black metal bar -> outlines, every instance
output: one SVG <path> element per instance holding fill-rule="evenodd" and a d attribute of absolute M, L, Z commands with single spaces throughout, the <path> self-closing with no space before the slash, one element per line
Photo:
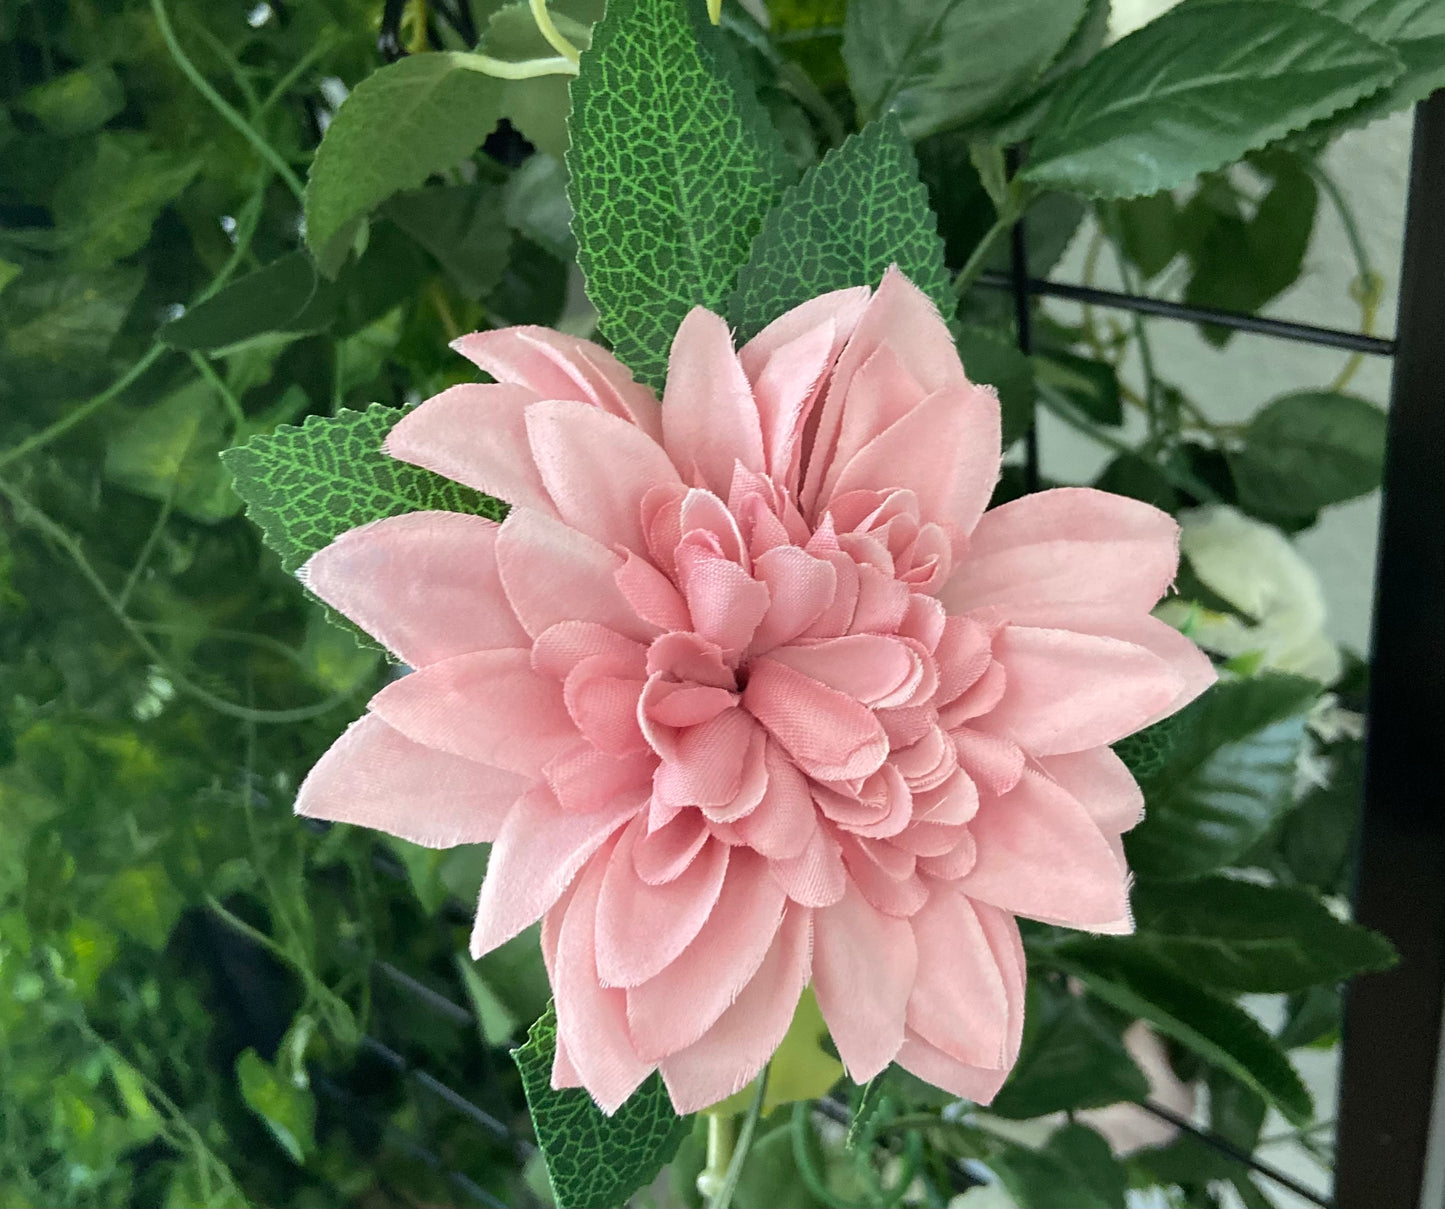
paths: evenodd
<path fill-rule="evenodd" d="M 1445 1113 L 1436 1096 L 1445 978 L 1445 535 L 1440 527 L 1445 508 L 1445 97 L 1444 90 L 1419 106 L 1416 117 L 1383 493 L 1372 650 L 1365 781 L 1355 892 L 1355 918 L 1391 938 L 1402 958 L 1392 972 L 1360 978 L 1347 991 L 1337 1149 L 1336 1195 L 1341 1209 L 1440 1209 L 1421 1201 L 1430 1160 L 1432 1114 Z"/>
<path fill-rule="evenodd" d="M 1396 354 L 1398 341 L 1364 334 L 1209 308 L 1190 306 L 1165 300 L 1101 289 L 1082 285 L 1030 278 L 1026 286 L 1029 293 L 1194 323 L 1211 324 L 1236 330 L 1321 346 L 1382 356 Z M 989 271 L 981 274 L 975 284 L 1014 291 L 1013 274 Z"/>
<path fill-rule="evenodd" d="M 1187 1118 L 1156 1102 L 1145 1100 L 1137 1103 L 1140 1108 L 1190 1135 L 1203 1144 L 1249 1168 L 1253 1172 L 1266 1178 L 1322 1209 L 1335 1209 L 1334 1203 L 1326 1197 L 1302 1184 L 1273 1165 L 1263 1161 L 1214 1132 L 1200 1128 Z"/>
<path fill-rule="evenodd" d="M 1032 355 L 1033 349 L 1031 306 L 1031 282 L 1028 266 L 1025 218 L 1021 215 L 1010 230 L 1010 269 L 1006 279 L 1013 296 L 1017 346 L 1026 357 Z M 1028 492 L 1037 492 L 1041 486 L 1040 454 L 1036 415 L 1025 434 L 1025 485 Z M 1006 150 L 1006 167 L 1010 177 L 1018 172 L 1021 161 L 1020 150 L 1015 145 Z"/>

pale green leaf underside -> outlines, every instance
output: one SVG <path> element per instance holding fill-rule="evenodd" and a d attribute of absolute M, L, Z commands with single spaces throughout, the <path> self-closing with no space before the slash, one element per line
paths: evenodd
<path fill-rule="evenodd" d="M 851 286 L 876 286 L 890 264 L 895 264 L 949 316 L 955 306 L 935 218 L 911 148 L 891 115 L 850 137 L 784 193 L 778 205 L 764 219 L 727 311 L 741 338 L 749 338 L 779 314 L 822 293 Z"/>
<path fill-rule="evenodd" d="M 556 1016 L 550 1003 L 546 1012 L 531 1026 L 526 1044 L 511 1053 L 520 1071 L 537 1138 L 559 1209 L 606 1209 L 622 1205 L 635 1190 L 655 1177 L 665 1162 L 670 1161 L 690 1126 L 691 1119 L 676 1116 L 660 1077 L 653 1073 L 614 1115 L 606 1117 L 583 1088 L 556 1090 L 550 1084 L 556 1041 Z"/>
<path fill-rule="evenodd" d="M 994 0 L 854 0 L 848 5 L 843 50 L 852 89 L 862 113 L 872 117 L 890 109 L 897 112 L 908 135 L 915 138 L 969 122 L 1005 104 L 1012 104 L 1068 44 L 1088 9 L 1087 0 L 1015 0 L 1007 4 Z"/>
<path fill-rule="evenodd" d="M 1342 109 L 1396 80 L 1405 70 L 1398 54 L 1341 22 L 1279 0 L 1223 0 L 1179 7 L 1103 51 L 1055 91 L 1022 176 L 1032 184 L 1100 197 L 1127 197 L 1157 193 L 1242 158 L 1245 154 Z"/>
<path fill-rule="evenodd" d="M 468 56 L 451 52 L 414 54 L 383 67 L 361 82 L 342 105 L 323 137 L 310 170 L 305 205 L 307 243 L 319 260 L 334 260 L 332 244 L 355 220 L 396 192 L 420 186 L 433 174 L 455 166 L 481 144 L 499 120 L 502 92 L 501 81 L 467 66 Z"/>
<path fill-rule="evenodd" d="M 752 94 L 733 87 L 718 33 L 697 17 L 696 5 L 679 0 L 612 0 L 571 87 L 570 147 L 567 154 L 579 262 L 603 332 L 638 379 L 657 388 L 663 382 L 671 341 L 685 313 L 699 304 L 721 312 L 753 237 L 784 183 L 783 155 L 775 135 Z"/>
<path fill-rule="evenodd" d="M 287 570 L 294 570 L 345 531 L 381 518 L 422 510 L 437 510 L 481 514 L 500 520 L 506 508 L 500 502 L 433 473 L 394 459 L 381 451 L 386 434 L 404 414 L 401 410 L 374 404 L 365 411 L 343 411 L 334 417 L 309 417 L 301 427 L 286 425 L 221 454 L 250 515 Z"/>

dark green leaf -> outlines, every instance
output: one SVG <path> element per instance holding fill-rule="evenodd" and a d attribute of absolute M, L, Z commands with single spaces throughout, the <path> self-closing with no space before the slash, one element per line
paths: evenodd
<path fill-rule="evenodd" d="M 1181 885 L 1140 882 L 1133 896 L 1137 932 L 1129 944 L 1141 947 L 1187 976 L 1228 991 L 1269 993 L 1299 990 L 1315 984 L 1338 982 L 1364 970 L 1382 970 L 1393 962 L 1392 948 L 1382 937 L 1336 918 L 1321 901 L 1304 890 L 1278 885 L 1262 885 L 1221 877 L 1210 877 Z"/>
<path fill-rule="evenodd" d="M 384 213 L 432 254 L 468 297 L 480 299 L 499 283 L 505 271 L 511 236 L 505 221 L 501 189 L 484 182 L 472 185 L 436 186 L 398 195 L 386 205 Z"/>
<path fill-rule="evenodd" d="M 1117 1028 L 1110 1025 L 1087 1000 L 1050 986 L 1036 977 L 1029 981 L 1023 1042 L 1018 1062 L 989 1109 L 994 1114 L 1009 1118 L 1026 1119 L 1058 1111 L 1083 1109 L 1142 1099 L 1149 1093 L 1148 1081 L 1125 1050 Z"/>
<path fill-rule="evenodd" d="M 659 1075 L 653 1074 L 613 1116 L 605 1116 L 584 1089 L 553 1090 L 550 1082 L 556 1042 L 556 1018 L 551 1007 L 530 1029 L 527 1044 L 511 1052 L 520 1070 L 537 1138 L 546 1162 L 548 1174 L 559 1209 L 606 1209 L 623 1204 L 636 1189 L 649 1182 L 673 1156 L 689 1128 L 689 1119 L 676 1116 Z"/>
<path fill-rule="evenodd" d="M 1118 1209 L 1126 1203 L 1127 1174 L 1103 1137 L 1083 1125 L 1068 1124 L 1055 1131 L 1043 1147 L 1035 1150 L 1010 1145 L 997 1164 L 1003 1182 L 1018 1203 L 1031 1206 L 1069 1206 L 1073 1209 Z"/>
<path fill-rule="evenodd" d="M 663 382 L 672 339 L 685 314 L 697 304 L 722 312 L 765 213 L 771 208 L 785 182 L 784 153 L 752 92 L 734 85 L 727 46 L 692 0 L 612 0 L 572 88 L 571 145 L 567 154 L 579 262 L 603 332 L 638 379 L 657 388 Z"/>
<path fill-rule="evenodd" d="M 877 1112 L 882 1100 L 885 1088 L 885 1077 L 881 1073 L 872 1079 L 864 1086 L 856 1108 L 850 1121 L 846 1137 L 846 1144 L 849 1149 L 857 1147 L 871 1120 Z"/>
<path fill-rule="evenodd" d="M 1357 397 L 1325 392 L 1309 391 L 1285 396 L 1270 403 L 1252 419 L 1243 434 L 1243 448 L 1229 453 L 1229 462 L 1238 486 L 1241 506 L 1252 512 L 1307 517 L 1323 507 L 1360 496 L 1380 486 L 1387 421 L 1381 409 Z"/>
<path fill-rule="evenodd" d="M 993 386 L 999 393 L 1002 423 L 1002 446 L 1006 449 L 1026 433 L 1033 423 L 1035 396 L 1033 363 L 1019 351 L 1015 343 L 991 329 L 965 324 L 958 329 L 956 343 L 965 369 L 972 381 Z"/>
<path fill-rule="evenodd" d="M 505 215 L 508 225 L 559 258 L 570 260 L 576 255 L 576 242 L 571 233 L 572 211 L 566 192 L 567 178 L 566 169 L 560 160 L 546 154 L 535 154 L 514 171 L 504 190 Z"/>
<path fill-rule="evenodd" d="M 414 54 L 383 67 L 361 82 L 342 105 L 323 137 L 311 167 L 306 192 L 306 240 L 319 262 L 328 267 L 341 263 L 336 246 L 347 242 L 351 224 L 394 193 L 422 185 L 428 176 L 449 169 L 474 152 L 495 126 L 500 116 L 501 81 L 476 69 L 472 56 L 451 51 Z"/>
<path fill-rule="evenodd" d="M 847 9 L 843 50 L 852 89 L 861 113 L 870 118 L 895 110 L 911 139 L 970 122 L 1017 100 L 1065 48 L 1086 14 L 1087 0 L 1024 0 L 1005 6 L 993 0 L 852 0 Z"/>
<path fill-rule="evenodd" d="M 786 192 L 765 219 L 740 274 L 728 313 L 743 339 L 749 338 L 784 311 L 827 291 L 858 285 L 876 285 L 889 265 L 896 265 L 949 316 L 954 304 L 941 244 L 912 152 L 893 119 L 887 118 L 852 136 Z"/>
<path fill-rule="evenodd" d="M 1260 201 L 1252 217 L 1216 214 L 1189 252 L 1194 268 L 1184 290 L 1184 301 L 1191 305 L 1253 314 L 1295 282 L 1300 275 L 1313 230 L 1319 192 L 1313 178 L 1297 158 L 1283 155 L 1259 157 L 1255 164 L 1274 181 Z M 1207 324 L 1202 333 L 1220 347 L 1233 335 L 1230 329 Z"/>
<path fill-rule="evenodd" d="M 16 390 L 43 394 L 60 393 L 76 384 L 93 380 L 105 367 L 105 355 L 127 316 L 144 279 L 143 270 L 130 266 L 118 266 L 94 274 L 32 267 L 11 283 L 0 298 L 0 382 Z"/>
<path fill-rule="evenodd" d="M 1363 791 L 1364 744 L 1358 740 L 1332 747 L 1329 784 L 1312 788 L 1284 821 L 1274 841 L 1274 849 L 1289 877 L 1324 894 L 1347 894 L 1352 867 L 1353 849 Z"/>
<path fill-rule="evenodd" d="M 314 306 L 321 283 L 309 256 L 300 251 L 290 253 L 239 279 L 158 329 L 157 338 L 174 348 L 205 351 L 226 347 L 267 332 L 319 330 L 335 308 L 335 299 L 328 296 L 330 306 Z"/>
<path fill-rule="evenodd" d="M 1158 1031 L 1177 1041 L 1205 1060 L 1239 1078 L 1267 1098 L 1290 1120 L 1303 1125 L 1313 1113 L 1309 1094 L 1281 1048 L 1248 1013 L 1227 1000 L 1175 974 L 1149 957 L 1116 941 L 1100 938 L 1071 941 L 1048 953 L 1046 960 L 1082 980 L 1090 991 L 1122 1012 L 1148 1020 Z"/>
<path fill-rule="evenodd" d="M 1339 986 L 1316 986 L 1288 997 L 1285 1023 L 1278 1035 L 1279 1044 L 1286 1050 L 1321 1044 L 1333 1045 L 1338 1039 L 1342 1023 L 1342 996 Z"/>
<path fill-rule="evenodd" d="M 1085 415 L 1101 424 L 1115 426 L 1124 423 L 1119 379 L 1112 365 L 1064 351 L 1051 350 L 1037 355 L 1034 361 L 1035 376 L 1041 381 L 1046 382 L 1069 398 Z"/>
<path fill-rule="evenodd" d="M 1142 877 L 1164 880 L 1188 880 L 1215 871 L 1246 852 L 1290 804 L 1297 757 L 1303 740 L 1306 718 L 1321 689 L 1314 681 L 1292 676 L 1271 674 L 1219 683 L 1180 713 L 1178 738 L 1163 768 L 1143 784 L 1147 806 L 1145 820 L 1125 839 L 1131 867 Z"/>
<path fill-rule="evenodd" d="M 1180 505 L 1179 493 L 1167 475 L 1152 461 L 1134 454 L 1121 454 L 1109 463 L 1094 482 L 1094 486 L 1100 489 L 1146 502 L 1165 511 L 1174 512 Z"/>
<path fill-rule="evenodd" d="M 1167 267 L 1182 249 L 1179 208 L 1172 194 L 1166 191 L 1146 196 L 1124 199 L 1117 203 L 1115 211 L 1122 250 L 1146 278 L 1154 278 Z"/>
<path fill-rule="evenodd" d="M 1164 768 L 1178 740 L 1183 728 L 1180 714 L 1175 714 L 1115 743 L 1113 749 L 1136 779 L 1142 782 L 1154 777 Z"/>
<path fill-rule="evenodd" d="M 560 318 L 567 300 L 569 264 L 525 237 L 514 241 L 502 280 L 486 301 L 487 309 L 498 323 L 554 325 Z"/>
<path fill-rule="evenodd" d="M 248 511 L 288 570 L 294 570 L 342 532 L 383 517 L 428 509 L 501 516 L 502 504 L 430 472 L 389 457 L 380 449 L 386 434 L 404 414 L 400 410 L 373 405 L 365 411 L 343 411 L 333 418 L 311 417 L 301 427 L 284 426 L 221 454 Z"/>
<path fill-rule="evenodd" d="M 1038 186 L 1071 190 L 1095 197 L 1129 197 L 1154 194 L 1242 158 L 1245 154 L 1345 107 L 1396 79 L 1404 69 L 1398 55 L 1338 21 L 1277 0 L 1231 0 L 1175 9 L 1101 52 L 1055 90 L 1022 178 Z"/>

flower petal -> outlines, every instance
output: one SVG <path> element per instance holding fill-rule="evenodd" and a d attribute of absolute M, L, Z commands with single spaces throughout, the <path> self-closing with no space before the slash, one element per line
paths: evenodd
<path fill-rule="evenodd" d="M 483 881 L 469 950 L 476 959 L 520 933 L 556 903 L 591 856 L 640 809 L 636 797 L 615 799 L 603 810 L 582 814 L 564 812 L 546 786 L 537 786 L 520 799 L 507 814 L 490 853 L 486 875 Z"/>
<path fill-rule="evenodd" d="M 743 697 L 744 707 L 766 727 L 806 773 L 820 780 L 844 780 L 868 776 L 882 765 L 888 753 L 888 738 L 872 712 L 855 700 L 767 657 L 754 663 Z"/>
<path fill-rule="evenodd" d="M 565 709 L 560 685 L 533 672 L 528 650 L 503 649 L 460 655 L 419 669 L 389 684 L 374 696 L 369 706 L 381 719 L 415 742 L 485 764 L 536 778 L 547 762 L 578 741 L 577 731 Z"/>
<path fill-rule="evenodd" d="M 594 856 L 581 878 L 563 919 L 558 938 L 553 980 L 558 1032 L 580 1082 L 607 1115 L 616 1111 L 651 1072 L 654 1067 L 637 1056 L 627 1028 L 625 992 L 601 985 L 597 971 L 595 942 L 597 906 L 602 881 L 614 852 L 609 848 Z"/>
<path fill-rule="evenodd" d="M 977 863 L 959 885 L 971 897 L 1026 917 L 1067 926 L 1092 929 L 1111 928 L 1128 918 L 1127 876 L 1087 811 L 1063 788 L 1029 768 L 1014 789 L 1000 797 L 986 797 L 970 827 L 977 844 Z"/>
<path fill-rule="evenodd" d="M 701 1039 L 661 1060 L 660 1072 L 678 1114 L 696 1112 L 730 1096 L 751 1082 L 776 1051 L 791 1023 L 800 998 L 808 981 L 811 947 L 811 921 L 806 910 L 792 905 L 787 911 L 778 932 L 757 973 Z"/>
<path fill-rule="evenodd" d="M 919 963 L 911 922 L 884 915 L 867 902 L 856 886 L 849 884 L 840 902 L 814 912 L 813 983 L 819 1006 L 851 1079 L 862 1084 L 884 1069 L 897 1053 L 903 1040 L 907 1007 Z"/>
<path fill-rule="evenodd" d="M 619 590 L 615 576 L 623 560 L 586 535 L 534 509 L 514 508 L 501 526 L 495 547 L 501 584 L 522 627 L 535 639 L 554 624 L 575 621 L 592 621 L 633 639 L 648 643 L 658 632 L 657 627 L 640 619 Z"/>
<path fill-rule="evenodd" d="M 763 438 L 753 390 L 734 351 L 731 333 L 724 320 L 701 306 L 693 308 L 681 322 L 672 345 L 662 411 L 663 443 L 670 458 L 685 482 L 727 498 L 737 462 L 758 474 L 764 471 Z"/>
<path fill-rule="evenodd" d="M 486 518 L 438 511 L 422 511 L 382 519 L 346 532 L 316 554 L 297 573 L 311 591 L 383 643 L 403 661 L 417 667 L 471 651 L 524 645 L 528 637 L 518 624 L 501 586 L 494 549 L 499 526 Z"/>
<path fill-rule="evenodd" d="M 658 401 L 649 389 L 635 382 L 629 370 L 608 351 L 591 342 L 538 326 L 525 325 L 468 334 L 453 341 L 451 347 L 501 382 L 510 382 L 529 388 L 539 398 L 576 400 L 593 404 L 614 415 L 629 419 L 655 439 L 661 435 Z"/>
<path fill-rule="evenodd" d="M 1179 527 L 1169 515 L 1138 501 L 1088 488 L 1060 488 L 1027 495 L 986 512 L 972 534 L 965 562 L 939 593 L 952 614 L 995 605 L 1007 615 L 1012 604 L 1098 604 L 1132 612 L 1148 612 L 1174 579 L 1178 563 Z"/>
<path fill-rule="evenodd" d="M 677 473 L 661 447 L 647 434 L 628 422 L 581 402 L 549 400 L 533 404 L 526 412 L 527 440 L 542 480 L 562 520 L 610 549 L 620 545 L 641 554 L 648 552 L 642 518 L 642 500 L 650 488 L 679 483 Z"/>
<path fill-rule="evenodd" d="M 646 819 L 639 815 L 620 837 L 603 879 L 597 906 L 596 962 L 599 976 L 604 986 L 629 987 L 639 985 L 662 971 L 693 940 L 716 904 L 728 863 L 729 847 L 717 840 L 708 841 L 683 872 L 667 882 L 652 885 L 640 879 L 634 866 L 635 846 L 646 837 Z"/>
<path fill-rule="evenodd" d="M 780 926 L 785 899 L 782 890 L 767 874 L 764 859 L 741 847 L 732 851 L 718 901 L 695 939 L 656 977 L 627 991 L 628 1019 L 634 1046 L 644 1059 L 658 1060 L 695 1042 L 713 1025 L 757 972 Z"/>
<path fill-rule="evenodd" d="M 957 1061 L 910 1030 L 906 1035 L 896 1059 L 900 1066 L 927 1082 L 979 1105 L 989 1105 L 1009 1074 L 1008 1069 L 985 1069 Z"/>
<path fill-rule="evenodd" d="M 807 907 L 823 907 L 838 902 L 846 891 L 848 880 L 838 841 L 823 827 L 815 824 L 803 850 L 797 857 L 771 860 L 769 868 L 772 877 L 792 901 Z"/>
<path fill-rule="evenodd" d="M 534 463 L 526 435 L 525 412 L 539 397 L 529 390 L 513 385 L 462 384 L 445 390 L 407 413 L 391 430 L 382 445 L 386 453 L 402 461 L 422 467 L 517 506 L 531 507 L 552 514 L 556 512 Z"/>
<path fill-rule="evenodd" d="M 1044 771 L 1082 805 L 1103 832 L 1117 834 L 1128 831 L 1141 820 L 1145 806 L 1143 793 L 1127 766 L 1110 748 L 1101 747 L 1070 754 L 1040 758 L 1039 763 Z"/>
<path fill-rule="evenodd" d="M 951 887 L 936 886 L 925 905 L 910 919 L 918 950 L 917 975 L 908 1004 L 908 1026 L 922 1038 L 958 1061 L 991 1070 L 1005 1066 L 1008 1047 L 1009 997 L 1004 977 L 971 901 Z"/>
<path fill-rule="evenodd" d="M 297 793 L 295 811 L 298 815 L 378 829 L 425 847 L 440 848 L 494 840 L 509 809 L 528 787 L 527 779 L 415 743 L 371 713 L 353 723 L 312 768 Z"/>

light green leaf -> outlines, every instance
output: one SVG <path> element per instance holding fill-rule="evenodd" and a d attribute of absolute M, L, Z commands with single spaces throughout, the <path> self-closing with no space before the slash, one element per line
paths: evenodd
<path fill-rule="evenodd" d="M 361 82 L 341 106 L 322 139 L 311 168 L 306 191 L 306 240 L 324 270 L 340 267 L 353 223 L 396 192 L 421 186 L 430 175 L 453 167 L 474 152 L 496 125 L 500 115 L 501 81 L 477 70 L 471 56 L 453 51 L 414 54 L 381 68 Z"/>
<path fill-rule="evenodd" d="M 1125 1050 L 1117 1027 L 1111 1027 L 1086 999 L 1053 988 L 1036 978 L 1029 980 L 1023 1041 L 1018 1062 L 988 1111 L 1007 1118 L 1026 1119 L 1058 1111 L 1083 1109 L 1142 1099 L 1149 1091 L 1148 1081 Z"/>
<path fill-rule="evenodd" d="M 675 1153 L 689 1127 L 689 1118 L 677 1117 L 659 1075 L 653 1074 L 614 1115 L 606 1117 L 584 1089 L 553 1090 L 550 1081 L 556 1041 L 556 1015 L 550 1005 L 547 1012 L 532 1025 L 526 1044 L 512 1052 L 521 1074 L 537 1138 L 546 1160 L 549 1179 L 559 1209 L 606 1209 L 623 1204 L 634 1191 L 654 1178 Z"/>
<path fill-rule="evenodd" d="M 1284 992 L 1340 981 L 1362 971 L 1388 968 L 1395 956 L 1385 938 L 1336 918 L 1320 900 L 1305 890 L 1279 885 L 1261 885 L 1220 877 L 1211 877 L 1180 885 L 1142 882 L 1132 895 L 1137 931 L 1128 942 L 1172 966 L 1176 971 L 1211 986 L 1235 992 Z"/>
<path fill-rule="evenodd" d="M 672 338 L 687 311 L 699 304 L 721 313 L 763 218 L 785 184 L 784 152 L 751 91 L 735 87 L 729 49 L 692 0 L 612 0 L 572 86 L 571 145 L 567 154 L 579 262 L 603 332 L 639 380 L 656 387 L 663 382 Z"/>
<path fill-rule="evenodd" d="M 89 380 L 105 367 L 104 357 L 128 313 L 144 279 L 144 272 L 133 266 L 118 266 L 91 274 L 32 266 L 8 287 L 0 299 L 0 381 L 16 390 L 46 394 L 62 392 L 75 382 Z"/>
<path fill-rule="evenodd" d="M 500 1046 L 512 1042 L 522 1022 L 506 1005 L 478 972 L 476 965 L 465 953 L 457 953 L 455 963 L 463 981 L 483 1042 L 491 1046 Z"/>
<path fill-rule="evenodd" d="M 1104 50 L 1056 89 L 1021 177 L 1032 184 L 1100 197 L 1129 197 L 1156 193 L 1238 160 L 1247 153 L 1346 107 L 1397 79 L 1404 69 L 1398 55 L 1339 21 L 1279 0 L 1225 0 L 1175 9 Z"/>
<path fill-rule="evenodd" d="M 101 894 L 102 907 L 121 929 L 141 943 L 158 950 L 164 947 L 169 937 L 171 929 L 184 906 L 184 900 L 161 865 L 154 861 L 113 872 Z"/>
<path fill-rule="evenodd" d="M 1044 960 L 1083 981 L 1089 990 L 1107 1003 L 1133 1017 L 1145 1018 L 1159 1031 L 1249 1085 L 1272 1102 L 1289 1120 L 1302 1125 L 1312 1116 L 1311 1097 L 1281 1048 L 1246 1011 L 1113 939 L 1091 938 L 1072 941 L 1043 953 Z"/>
<path fill-rule="evenodd" d="M 236 1062 L 236 1073 L 242 1097 L 248 1107 L 262 1119 L 276 1140 L 297 1164 L 303 1164 L 316 1146 L 314 1135 L 316 1110 L 314 1097 L 309 1089 L 283 1077 L 274 1066 L 260 1057 L 254 1049 L 248 1048 L 241 1053 Z"/>
<path fill-rule="evenodd" d="M 1276 399 L 1254 416 L 1243 433 L 1243 447 L 1227 454 L 1238 487 L 1241 507 L 1264 515 L 1311 516 L 1320 508 L 1364 495 L 1379 486 L 1383 470 L 1387 416 L 1377 407 L 1357 397 L 1320 391 L 1306 391 Z"/>
<path fill-rule="evenodd" d="M 1405 71 L 1391 85 L 1364 99 L 1330 126 L 1358 126 L 1411 105 L 1445 85 L 1445 7 L 1436 0 L 1290 0 L 1294 3 L 1345 21 L 1370 38 L 1393 48 L 1405 63 Z"/>
<path fill-rule="evenodd" d="M 287 254 L 255 271 L 245 275 L 158 329 L 158 339 L 174 348 L 203 351 L 224 348 L 269 332 L 299 332 L 321 330 L 334 314 L 336 303 L 333 291 L 321 281 L 309 256 L 300 251 Z"/>
<path fill-rule="evenodd" d="M 850 137 L 784 193 L 778 204 L 766 217 L 739 276 L 727 313 L 744 340 L 785 311 L 824 292 L 851 286 L 876 286 L 886 269 L 894 263 L 949 317 L 955 306 L 936 223 L 911 148 L 891 116 Z"/>
<path fill-rule="evenodd" d="M 14 262 L 0 258 L 0 293 L 4 290 L 9 283 L 21 274 L 22 267 Z"/>
<path fill-rule="evenodd" d="M 384 213 L 434 256 L 467 296 L 479 300 L 498 284 L 504 274 L 512 237 L 504 220 L 503 200 L 500 188 L 485 181 L 470 185 L 434 186 L 398 195 L 386 205 Z"/>
<path fill-rule="evenodd" d="M 1019 1204 L 1034 1206 L 1068 1205 L 1073 1209 L 1116 1209 L 1126 1203 L 1127 1173 L 1102 1136 L 1083 1125 L 1067 1124 L 1056 1130 L 1042 1147 L 1035 1149 L 1011 1145 L 996 1163 L 1003 1182 Z"/>
<path fill-rule="evenodd" d="M 560 160 L 568 146 L 569 76 L 561 74 L 551 74 L 504 82 L 500 112 L 539 150 Z M 540 34 L 528 0 L 515 0 L 494 12 L 489 20 L 481 49 L 493 56 L 511 62 L 556 58 L 557 52 Z M 548 6 L 558 31 L 574 46 L 583 52 L 590 46 L 592 25 L 601 17 L 604 5 L 598 0 L 563 0 Z"/>
<path fill-rule="evenodd" d="M 105 63 L 90 63 L 78 69 L 60 74 L 25 91 L 15 102 L 15 108 L 34 117 L 49 134 L 64 137 L 87 133 L 101 127 L 125 108 L 124 88 L 114 70 Z"/>
<path fill-rule="evenodd" d="M 853 92 L 862 115 L 871 118 L 896 110 L 910 139 L 951 127 L 964 125 L 1017 100 L 1067 46 L 1086 13 L 1088 0 L 1019 0 L 1005 5 L 993 0 L 852 0 L 847 9 L 843 50 Z"/>
<path fill-rule="evenodd" d="M 788 1030 L 769 1063 L 769 1075 L 762 1110 L 766 1115 L 780 1105 L 819 1098 L 825 1095 L 844 1074 L 844 1068 L 839 1059 L 823 1048 L 822 1043 L 828 1036 L 828 1030 L 812 989 L 803 992 Z M 707 1111 L 739 1114 L 747 1111 L 754 1093 L 751 1084 Z"/>
<path fill-rule="evenodd" d="M 1176 742 L 1162 768 L 1142 784 L 1147 805 L 1145 820 L 1125 838 L 1131 866 L 1142 877 L 1178 882 L 1209 874 L 1243 855 L 1290 805 L 1296 760 L 1302 745 L 1307 714 L 1321 691 L 1318 683 L 1299 677 L 1269 673 L 1255 678 L 1220 682 L 1180 714 Z"/>
<path fill-rule="evenodd" d="M 292 571 L 342 532 L 380 518 L 425 509 L 475 513 L 500 519 L 504 508 L 499 502 L 430 472 L 389 457 L 380 450 L 386 434 L 402 416 L 402 411 L 374 404 L 365 411 L 344 411 L 333 417 L 311 417 L 300 427 L 283 425 L 270 435 L 255 437 L 221 455 L 248 510 L 287 569 Z"/>

